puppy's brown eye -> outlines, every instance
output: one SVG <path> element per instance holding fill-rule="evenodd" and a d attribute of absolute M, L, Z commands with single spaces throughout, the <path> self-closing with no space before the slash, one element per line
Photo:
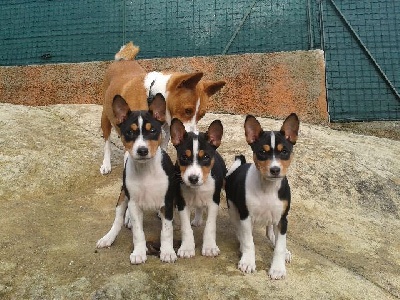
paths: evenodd
<path fill-rule="evenodd" d="M 188 108 L 186 109 L 185 110 L 185 114 L 189 116 L 193 114 L 193 109 Z"/>

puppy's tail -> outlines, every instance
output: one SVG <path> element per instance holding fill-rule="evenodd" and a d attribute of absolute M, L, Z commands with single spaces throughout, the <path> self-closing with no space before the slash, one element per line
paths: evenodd
<path fill-rule="evenodd" d="M 234 172 L 238 167 L 246 163 L 246 159 L 245 159 L 244 155 L 237 155 L 239 156 L 235 156 L 235 160 L 234 162 L 228 171 L 229 172 L 225 175 L 228 176 Z"/>
<path fill-rule="evenodd" d="M 119 61 L 120 60 L 134 60 L 139 52 L 139 47 L 134 45 L 132 41 L 129 42 L 123 46 L 121 48 L 115 55 L 115 60 Z"/>

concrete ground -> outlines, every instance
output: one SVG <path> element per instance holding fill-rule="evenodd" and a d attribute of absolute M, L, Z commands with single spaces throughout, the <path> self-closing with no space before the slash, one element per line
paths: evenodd
<path fill-rule="evenodd" d="M 164 264 L 155 256 L 150 256 L 144 265 L 131 265 L 129 259 L 132 243 L 130 230 L 123 228 L 114 245 L 108 249 L 95 249 L 96 241 L 110 229 L 121 182 L 123 150 L 117 136 L 113 136 L 112 174 L 103 177 L 99 171 L 103 153 L 103 143 L 99 126 L 101 107 L 97 105 L 62 105 L 35 107 L 0 104 L 0 299 L 289 299 L 400 299 L 400 141 L 336 130 L 322 126 L 301 124 L 299 140 L 295 147 L 295 157 L 288 176 L 292 189 L 292 207 L 289 214 L 288 247 L 293 255 L 292 263 L 287 265 L 287 279 L 276 281 L 268 279 L 267 274 L 273 251 L 266 241 L 265 228 L 255 227 L 257 273 L 244 275 L 236 268 L 239 258 L 238 243 L 229 220 L 224 195 L 217 224 L 217 241 L 222 254 L 215 258 L 202 257 L 200 252 L 203 227 L 194 229 L 196 238 L 196 256 L 191 259 L 180 259 L 174 264 Z M 235 154 L 244 153 L 249 161 L 253 155 L 245 142 L 243 128 L 244 116 L 208 114 L 201 121 L 201 127 L 205 129 L 212 120 L 221 118 L 225 129 L 222 146 L 218 149 L 229 166 Z M 149 242 L 157 242 L 161 224 L 152 211 L 145 215 L 145 231 Z M 265 129 L 280 129 L 281 121 L 259 118 Z M 175 239 L 178 243 L 180 236 L 179 226 L 175 225 Z M 171 146 L 169 153 L 174 154 Z"/>

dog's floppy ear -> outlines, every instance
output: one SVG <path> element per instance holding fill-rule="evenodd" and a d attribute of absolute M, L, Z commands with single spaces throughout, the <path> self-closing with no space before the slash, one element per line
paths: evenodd
<path fill-rule="evenodd" d="M 286 139 L 290 141 L 293 145 L 296 144 L 299 128 L 299 120 L 298 116 L 294 113 L 291 113 L 285 120 L 282 126 L 281 131 L 285 136 Z"/>
<path fill-rule="evenodd" d="M 246 140 L 248 144 L 251 144 L 257 140 L 263 131 L 260 124 L 254 116 L 250 115 L 249 114 L 246 118 L 244 125 Z"/>
<path fill-rule="evenodd" d="M 222 80 L 218 81 L 214 81 L 206 80 L 208 81 L 204 81 L 204 90 L 205 92 L 209 97 L 213 95 L 221 89 L 226 83 L 226 82 Z"/>
<path fill-rule="evenodd" d="M 179 119 L 175 118 L 171 121 L 170 132 L 172 145 L 173 144 L 175 147 L 179 145 L 183 140 L 186 133 L 186 132 L 185 128 L 183 124 Z"/>
<path fill-rule="evenodd" d="M 214 120 L 210 125 L 206 134 L 207 135 L 208 141 L 210 144 L 216 148 L 217 148 L 220 146 L 222 138 L 223 132 L 223 126 L 220 120 Z"/>
<path fill-rule="evenodd" d="M 112 107 L 114 115 L 117 121 L 117 125 L 119 125 L 124 121 L 125 121 L 130 113 L 130 109 L 128 105 L 123 97 L 119 95 L 116 95 L 113 100 Z"/>
<path fill-rule="evenodd" d="M 155 119 L 162 123 L 164 123 L 166 119 L 166 102 L 164 97 L 161 93 L 157 93 L 154 97 L 149 107 L 149 111 Z"/>
<path fill-rule="evenodd" d="M 175 83 L 177 88 L 184 88 L 194 90 L 197 84 L 201 79 L 203 75 L 203 73 L 201 72 L 197 72 L 193 73 L 188 73 L 179 75 L 174 79 L 174 83 Z"/>

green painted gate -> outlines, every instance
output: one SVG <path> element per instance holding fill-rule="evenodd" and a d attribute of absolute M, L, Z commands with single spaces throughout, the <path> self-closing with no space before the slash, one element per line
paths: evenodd
<path fill-rule="evenodd" d="M 400 1 L 396 0 L 381 1 L 377 0 L 367 1 L 326 0 L 323 4 L 321 17 L 323 44 L 325 50 L 327 75 L 326 73 L 328 105 L 331 121 L 368 120 L 400 120 L 400 20 Z"/>

